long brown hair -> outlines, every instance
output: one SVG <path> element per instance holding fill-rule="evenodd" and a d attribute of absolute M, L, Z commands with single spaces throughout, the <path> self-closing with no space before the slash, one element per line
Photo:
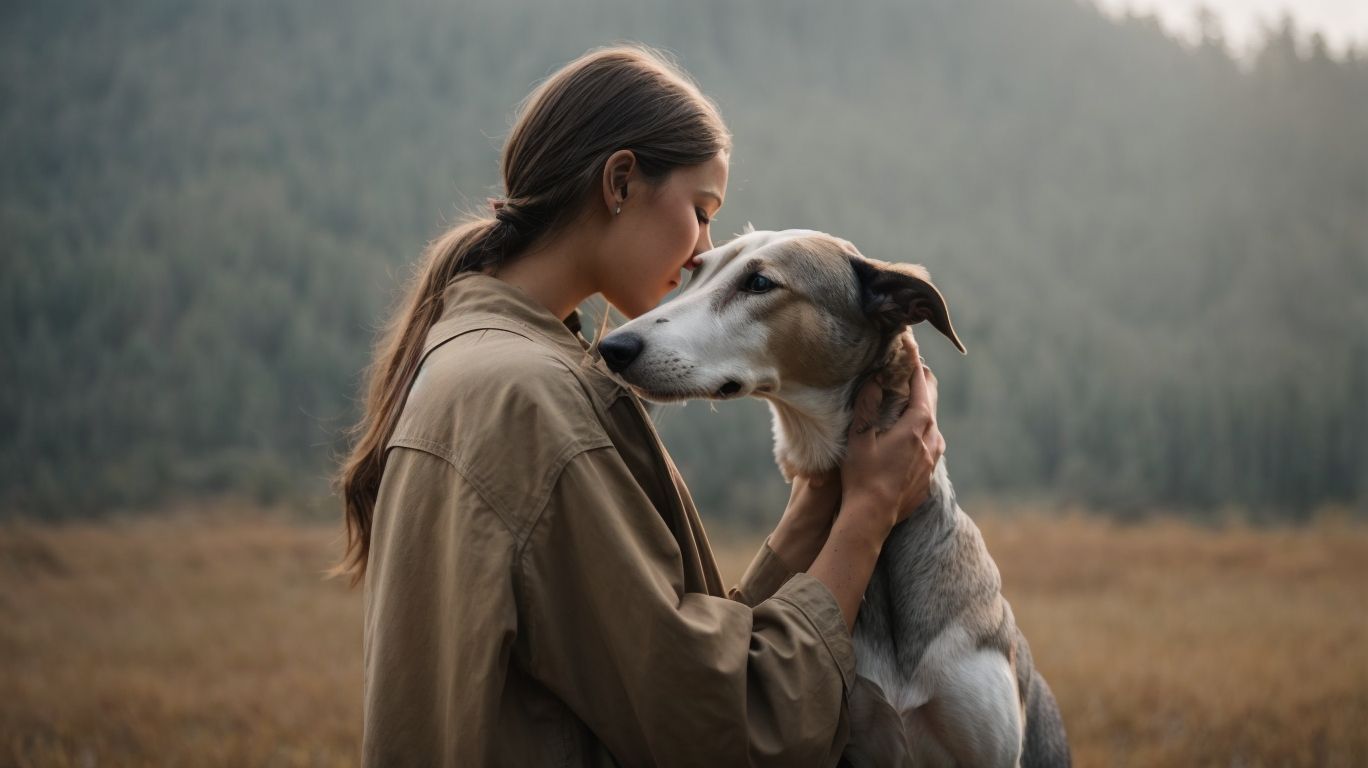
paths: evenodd
<path fill-rule="evenodd" d="M 347 549 L 334 575 L 350 574 L 352 586 L 364 577 L 369 553 L 371 524 L 390 438 L 418 368 L 427 333 L 443 313 L 444 291 L 455 275 L 470 271 L 489 271 L 575 219 L 596 189 L 607 158 L 619 149 L 631 150 L 644 177 L 660 180 L 675 168 L 699 164 L 730 148 L 730 136 L 717 110 L 685 73 L 657 51 L 641 46 L 626 45 L 591 51 L 560 69 L 533 91 L 524 102 L 502 152 L 501 170 L 507 197 L 495 202 L 493 215 L 471 215 L 428 245 L 403 298 L 378 341 L 368 376 L 363 415 L 352 431 L 355 439 L 339 473 L 338 483 L 345 507 Z"/>

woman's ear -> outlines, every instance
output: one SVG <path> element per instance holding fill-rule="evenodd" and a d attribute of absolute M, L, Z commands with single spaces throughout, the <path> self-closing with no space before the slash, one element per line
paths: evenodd
<path fill-rule="evenodd" d="M 613 153 L 604 164 L 602 183 L 603 202 L 611 214 L 615 214 L 619 211 L 627 196 L 629 181 L 635 176 L 636 160 L 634 153 L 630 150 L 623 149 Z"/>

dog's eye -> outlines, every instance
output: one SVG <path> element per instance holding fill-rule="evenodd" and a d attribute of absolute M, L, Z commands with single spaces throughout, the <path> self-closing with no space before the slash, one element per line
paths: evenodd
<path fill-rule="evenodd" d="M 754 273 L 746 277 L 741 287 L 742 291 L 759 294 L 767 292 L 778 286 L 774 281 L 760 273 Z"/>

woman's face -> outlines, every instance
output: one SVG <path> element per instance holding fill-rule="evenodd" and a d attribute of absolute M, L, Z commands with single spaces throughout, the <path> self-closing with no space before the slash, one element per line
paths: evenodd
<path fill-rule="evenodd" d="M 703 163 L 676 169 L 659 182 L 638 181 L 628 187 L 629 193 L 610 224 L 600 278 L 601 292 L 610 303 L 630 319 L 655 308 L 670 290 L 679 286 L 683 269 L 690 268 L 693 257 L 712 248 L 709 224 L 724 201 L 730 161 L 724 152 Z"/>

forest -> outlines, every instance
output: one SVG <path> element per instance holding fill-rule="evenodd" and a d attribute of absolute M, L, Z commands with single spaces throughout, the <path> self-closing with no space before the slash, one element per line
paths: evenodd
<path fill-rule="evenodd" d="M 940 418 L 951 474 L 965 498 L 1020 498 L 1132 517 L 1165 511 L 1200 519 L 1233 513 L 1256 520 L 1303 520 L 1332 505 L 1368 513 L 1368 58 L 1335 54 L 1285 21 L 1250 59 L 1236 59 L 1214 29 L 1197 45 L 1174 41 L 1149 17 L 1114 19 L 1076 0 L 858 0 L 499 2 L 316 0 L 132 0 L 122 3 L 8 3 L 0 18 L 0 518 L 85 519 L 212 496 L 299 502 L 336 515 L 328 484 L 357 413 L 362 376 L 376 333 L 426 242 L 499 191 L 498 151 L 520 99 L 556 67 L 592 47 L 630 39 L 669 50 L 719 105 L 735 136 L 730 188 L 715 230 L 816 228 L 848 238 L 869 257 L 925 264 L 950 303 L 967 357 L 929 331 L 918 336 L 940 383 Z M 656 419 L 702 510 L 712 519 L 753 526 L 776 518 L 788 493 L 773 464 L 766 407 L 745 402 L 658 408 Z"/>

